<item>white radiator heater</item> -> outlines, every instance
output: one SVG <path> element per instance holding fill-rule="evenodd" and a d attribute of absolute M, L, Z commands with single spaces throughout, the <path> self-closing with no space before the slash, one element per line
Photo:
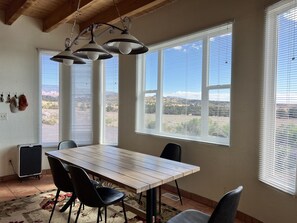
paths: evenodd
<path fill-rule="evenodd" d="M 20 178 L 32 176 L 37 176 L 38 178 L 41 173 L 42 169 L 42 146 L 39 144 L 23 144 L 17 146 L 18 150 L 17 163 L 17 173 Z"/>

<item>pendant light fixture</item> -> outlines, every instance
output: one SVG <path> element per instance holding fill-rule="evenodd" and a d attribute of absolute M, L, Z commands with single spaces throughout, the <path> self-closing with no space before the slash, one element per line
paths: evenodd
<path fill-rule="evenodd" d="M 107 23 L 96 23 L 92 24 L 83 30 L 72 40 L 73 33 L 75 25 L 76 25 L 77 17 L 79 14 L 80 0 L 79 0 L 77 9 L 76 13 L 76 17 L 74 21 L 70 38 L 67 38 L 65 42 L 65 50 L 57 55 L 51 58 L 51 60 L 62 63 L 66 65 L 77 64 L 83 64 L 85 63 L 83 59 L 97 60 L 106 59 L 112 58 L 112 53 L 118 54 L 129 55 L 141 54 L 147 52 L 148 48 L 141 42 L 135 37 L 130 34 L 128 29 L 131 25 L 131 21 L 128 17 L 122 18 L 120 14 L 119 10 L 116 4 L 115 0 L 113 0 L 113 4 L 116 9 L 118 15 L 123 28 Z M 74 45 L 76 45 L 82 36 L 87 36 L 90 35 L 90 39 L 89 43 L 78 49 L 73 53 L 71 49 Z M 109 35 L 116 35 L 115 37 L 105 42 L 102 46 L 96 43 L 96 37 L 100 36 L 106 33 L 108 31 Z M 95 35 L 94 32 L 99 30 L 99 34 Z M 119 34 L 114 34 L 117 32 Z"/>

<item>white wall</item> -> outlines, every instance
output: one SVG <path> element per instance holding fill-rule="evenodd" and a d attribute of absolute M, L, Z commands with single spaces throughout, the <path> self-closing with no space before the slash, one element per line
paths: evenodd
<path fill-rule="evenodd" d="M 9 104 L 4 103 L 0 103 L 0 113 L 8 113 L 8 121 L 0 121 L 0 161 L 1 165 L 0 172 L 0 176 L 13 175 L 13 171 L 8 161 L 11 158 L 14 163 L 16 159 L 16 146 L 19 144 L 34 143 L 38 142 L 39 98 L 39 85 L 38 48 L 57 50 L 62 50 L 64 45 L 64 40 L 71 30 L 71 25 L 65 25 L 60 27 L 49 33 L 42 33 L 41 21 L 26 17 L 21 17 L 12 26 L 4 25 L 3 20 L 3 14 L 1 14 L 0 31 L 0 94 L 3 92 L 6 97 L 9 92 L 13 95 L 24 93 L 27 97 L 29 105 L 25 111 L 16 113 L 10 113 Z M 48 168 L 47 160 L 43 158 L 43 168 Z"/>
<path fill-rule="evenodd" d="M 235 20 L 233 28 L 233 62 L 231 124 L 231 144 L 230 148 L 196 142 L 172 140 L 181 144 L 183 149 L 182 161 L 198 165 L 202 168 L 199 173 L 180 179 L 179 184 L 182 189 L 195 193 L 213 200 L 217 200 L 227 191 L 240 185 L 244 186 L 239 208 L 241 211 L 267 223 L 297 223 L 297 201 L 295 197 L 284 193 L 262 183 L 258 180 L 259 158 L 259 140 L 261 87 L 262 79 L 264 24 L 264 8 L 277 0 L 178 0 L 173 3 L 133 21 L 131 32 L 145 43 L 151 44 L 191 33 L 210 26 L 218 24 L 231 19 Z M 170 139 L 138 134 L 134 132 L 135 127 L 136 75 L 135 67 L 136 61 L 134 57 L 121 57 L 120 64 L 120 130 L 119 143 L 121 147 L 155 155 L 159 155 L 164 146 Z"/>

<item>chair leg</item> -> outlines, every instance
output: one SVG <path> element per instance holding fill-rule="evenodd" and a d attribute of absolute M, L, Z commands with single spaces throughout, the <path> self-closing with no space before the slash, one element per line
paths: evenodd
<path fill-rule="evenodd" d="M 124 200 L 122 200 L 122 206 L 124 214 L 125 222 L 126 223 L 128 223 L 126 213 L 125 207 Z"/>
<path fill-rule="evenodd" d="M 70 223 L 71 213 L 72 209 L 72 205 L 71 203 L 69 211 L 68 220 L 67 222 Z"/>
<path fill-rule="evenodd" d="M 175 180 L 175 182 L 177 190 L 180 200 L 181 206 L 182 204 L 183 206 L 182 199 L 178 185 L 177 180 Z"/>
<path fill-rule="evenodd" d="M 56 194 L 53 208 L 50 216 L 49 223 L 50 223 L 55 209 L 57 201 L 58 201 L 59 193 L 60 193 L 60 189 L 57 189 L 57 193 Z"/>
<path fill-rule="evenodd" d="M 100 208 L 99 206 L 97 216 L 97 223 L 99 223 L 99 216 L 101 215 Z"/>
<path fill-rule="evenodd" d="M 81 202 L 77 213 L 77 215 L 75 221 L 75 223 L 77 223 L 80 212 L 81 210 L 82 204 Z"/>
<path fill-rule="evenodd" d="M 107 223 L 107 206 L 105 206 L 105 223 Z"/>
<path fill-rule="evenodd" d="M 98 209 L 98 213 L 100 217 L 100 221 L 102 221 L 103 220 L 101 210 L 102 207 L 101 207 L 99 208 Z"/>

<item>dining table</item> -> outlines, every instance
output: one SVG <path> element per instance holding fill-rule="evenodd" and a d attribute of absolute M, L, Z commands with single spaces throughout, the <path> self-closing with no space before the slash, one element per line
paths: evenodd
<path fill-rule="evenodd" d="M 197 172 L 200 171 L 200 167 L 195 165 L 175 161 L 162 158 L 155 156 L 113 146 L 97 144 L 99 145 L 91 145 L 68 149 L 49 151 L 44 154 L 54 157 L 67 164 L 74 165 L 82 168 L 87 172 L 93 175 L 122 187 L 135 193 L 146 192 L 146 223 L 153 223 L 157 217 L 156 208 L 156 188 L 162 185 Z"/>

